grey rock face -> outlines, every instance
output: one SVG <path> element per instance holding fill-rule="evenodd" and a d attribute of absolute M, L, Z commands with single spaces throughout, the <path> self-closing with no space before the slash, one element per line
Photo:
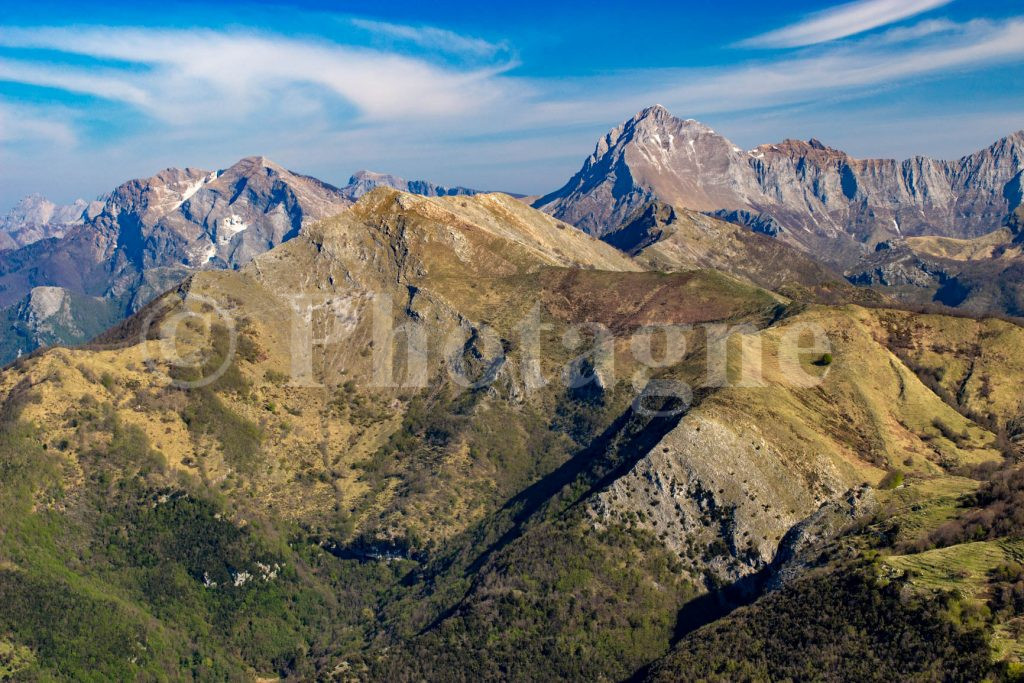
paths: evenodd
<path fill-rule="evenodd" d="M 211 172 L 198 169 L 169 169 L 149 179 L 128 182 L 113 192 L 100 213 L 90 224 L 101 231 L 114 230 L 124 257 L 144 268 L 180 266 L 194 269 L 207 267 L 238 268 L 255 256 L 297 234 L 304 225 L 346 209 L 349 204 L 338 189 L 313 178 L 293 173 L 262 157 L 248 157 L 222 171 Z"/>
<path fill-rule="evenodd" d="M 923 258 L 901 243 L 887 243 L 880 243 L 885 246 L 860 262 L 857 268 L 847 274 L 847 279 L 854 284 L 862 286 L 879 286 L 886 287 L 909 286 L 924 288 L 937 288 L 950 278 L 951 274 L 937 263 Z"/>
<path fill-rule="evenodd" d="M 49 237 L 61 237 L 74 225 L 82 223 L 89 204 L 80 199 L 69 205 L 57 205 L 38 194 L 33 194 L 24 198 L 4 216 L 0 218 L 0 251 L 18 248 Z"/>
<path fill-rule="evenodd" d="M 671 550 L 694 556 L 690 574 L 696 584 L 710 573 L 726 584 L 764 569 L 774 561 L 787 537 L 798 524 L 808 525 L 820 509 L 843 499 L 848 490 L 834 466 L 822 455 L 812 463 L 821 485 L 815 487 L 798 477 L 783 462 L 783 456 L 772 445 L 713 417 L 687 417 L 628 472 L 589 502 L 589 512 L 597 522 L 633 518 L 639 526 L 660 537 Z M 821 528 L 817 536 L 827 537 L 827 529 Z"/>
<path fill-rule="evenodd" d="M 598 236 L 616 229 L 639 206 L 653 198 L 682 207 L 727 216 L 778 235 L 782 239 L 837 263 L 849 265 L 878 242 L 903 236 L 938 235 L 966 238 L 978 236 L 1000 227 L 1021 199 L 1021 179 L 1024 168 L 1024 131 L 1017 132 L 976 153 L 955 161 L 941 161 L 918 157 L 902 161 L 887 159 L 855 159 L 816 140 L 763 145 L 746 152 L 699 122 L 672 117 L 663 107 L 656 106 L 641 112 L 602 138 L 579 172 L 563 188 L 536 201 L 535 206 Z"/>
<path fill-rule="evenodd" d="M 0 305 L 8 305 L 36 286 L 60 286 L 89 295 L 122 298 L 143 279 L 143 274 L 154 269 L 238 268 L 256 255 L 295 235 L 304 225 L 345 209 L 350 204 L 338 189 L 314 179 L 288 171 L 260 156 L 241 160 L 226 170 L 213 172 L 199 169 L 168 169 L 152 177 L 126 182 L 108 195 L 101 208 L 90 209 L 91 215 L 63 238 L 17 250 L 0 259 L 0 283 L 6 285 L 0 297 Z"/>

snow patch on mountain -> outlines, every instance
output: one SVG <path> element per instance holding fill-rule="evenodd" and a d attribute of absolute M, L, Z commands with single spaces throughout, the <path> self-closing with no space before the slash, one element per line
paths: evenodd
<path fill-rule="evenodd" d="M 172 207 L 171 211 L 178 209 L 208 183 L 214 180 L 218 177 L 219 173 L 214 171 L 188 185 L 182 193 L 179 201 Z"/>
<path fill-rule="evenodd" d="M 222 245 L 228 244 L 235 235 L 248 229 L 250 226 L 242 217 L 232 214 L 227 217 L 217 221 L 216 234 L 217 243 Z"/>

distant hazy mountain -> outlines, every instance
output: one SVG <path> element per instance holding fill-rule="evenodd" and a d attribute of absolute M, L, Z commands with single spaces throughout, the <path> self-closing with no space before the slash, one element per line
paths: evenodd
<path fill-rule="evenodd" d="M 697 120 L 676 118 L 660 105 L 642 111 L 603 137 L 580 171 L 560 189 L 537 200 L 534 205 L 593 234 L 603 235 L 616 229 L 643 204 L 655 199 L 680 207 L 738 219 L 741 223 L 767 226 L 783 240 L 838 263 L 849 265 L 880 242 L 903 236 L 932 235 L 967 238 L 980 236 L 1002 226 L 1010 212 L 1022 201 L 1021 179 L 1024 168 L 1024 131 L 1017 132 L 976 153 L 953 162 L 918 157 L 903 161 L 887 159 L 857 160 L 814 139 L 807 142 L 790 140 L 745 151 Z"/>
<path fill-rule="evenodd" d="M 62 206 L 55 204 L 39 194 L 31 194 L 24 198 L 4 216 L 0 217 L 0 251 L 17 248 L 39 240 L 54 237 L 62 237 L 73 225 L 81 223 L 89 204 L 80 199 L 69 205 Z"/>
<path fill-rule="evenodd" d="M 348 183 L 342 190 L 345 196 L 352 201 L 356 201 L 362 196 L 377 187 L 387 187 L 423 196 L 435 197 L 440 196 L 454 196 L 463 195 L 468 196 L 478 194 L 477 190 L 458 186 L 450 187 L 440 186 L 428 181 L 420 180 L 414 180 L 410 181 L 394 175 L 379 173 L 367 170 L 362 170 L 357 172 L 350 178 Z"/>

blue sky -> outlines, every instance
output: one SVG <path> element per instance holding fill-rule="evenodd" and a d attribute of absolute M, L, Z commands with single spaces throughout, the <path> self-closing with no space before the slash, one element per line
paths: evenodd
<path fill-rule="evenodd" d="M 280 2 L 259 4 L 146 2 L 39 2 L 4 7 L 0 19 L 0 209 L 35 190 L 60 201 L 97 195 L 132 177 L 147 176 L 167 166 L 225 167 L 244 155 L 263 154 L 289 167 L 340 184 L 359 167 L 490 189 L 537 193 L 554 189 L 576 170 L 599 136 L 646 105 L 662 103 L 679 116 L 699 118 L 744 148 L 789 137 L 815 137 L 858 156 L 960 156 L 1024 126 L 1024 5 L 1016 0 L 858 0 L 843 4 L 738 2 L 554 3 L 403 2 L 369 3 Z"/>

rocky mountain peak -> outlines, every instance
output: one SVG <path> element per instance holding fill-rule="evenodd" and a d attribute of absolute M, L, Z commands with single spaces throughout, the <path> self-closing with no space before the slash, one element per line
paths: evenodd
<path fill-rule="evenodd" d="M 633 118 L 635 120 L 640 120 L 650 118 L 662 118 L 671 117 L 671 114 L 667 108 L 660 104 L 654 104 L 638 112 Z"/>
<path fill-rule="evenodd" d="M 167 168 L 153 176 L 125 182 L 107 196 L 101 210 L 89 211 L 86 220 L 69 232 L 57 245 L 27 253 L 16 252 L 5 262 L 0 262 L 0 303 L 9 305 L 24 297 L 32 286 L 62 286 L 74 292 L 115 302 L 114 309 L 132 312 L 197 268 L 237 268 L 257 255 L 298 234 L 305 225 L 343 210 L 351 205 L 338 189 L 312 178 L 293 173 L 263 157 L 247 157 L 219 172 L 195 168 Z"/>
<path fill-rule="evenodd" d="M 538 200 L 534 205 L 593 234 L 601 235 L 613 230 L 642 205 L 653 198 L 695 210 L 735 209 L 748 208 L 744 187 L 749 182 L 740 176 L 751 173 L 746 161 L 746 153 L 726 138 L 699 121 L 674 117 L 664 107 L 656 106 L 642 111 L 601 139 L 581 170 L 563 188 Z"/>
<path fill-rule="evenodd" d="M 2 220 L 6 222 L 17 222 L 25 224 L 43 225 L 49 223 L 68 223 L 79 219 L 88 204 L 80 198 L 68 205 L 58 205 L 37 193 L 33 193 L 20 200 Z"/>
<path fill-rule="evenodd" d="M 237 162 L 222 172 L 238 175 L 248 175 L 261 173 L 268 175 L 280 175 L 290 173 L 287 169 L 264 156 L 260 155 L 253 155 L 241 159 Z"/>
<path fill-rule="evenodd" d="M 615 136 L 618 144 L 623 144 L 638 138 L 649 136 L 667 136 L 669 144 L 674 143 L 676 138 L 683 140 L 697 140 L 703 138 L 708 138 L 724 142 L 731 147 L 735 146 L 707 125 L 693 118 L 681 119 L 672 115 L 667 109 L 659 104 L 641 111 L 619 128 L 619 134 Z"/>
<path fill-rule="evenodd" d="M 349 179 L 348 185 L 353 185 L 361 183 L 373 183 L 375 186 L 380 185 L 386 185 L 393 188 L 396 184 L 408 182 L 401 178 L 395 175 L 377 172 L 365 169 L 355 172 Z"/>
<path fill-rule="evenodd" d="M 217 174 L 212 171 L 194 168 L 166 168 L 152 177 L 135 179 L 126 182 L 117 187 L 107 198 L 97 219 L 105 225 L 127 214 L 135 215 L 142 223 L 150 223 L 177 209 Z"/>

